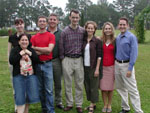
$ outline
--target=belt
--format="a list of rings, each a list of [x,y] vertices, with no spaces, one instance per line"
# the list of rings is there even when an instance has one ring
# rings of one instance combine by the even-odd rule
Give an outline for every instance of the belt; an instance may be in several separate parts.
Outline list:
[[[52,60],[48,60],[44,61],[40,61],[40,64],[44,64],[50,62]]]
[[[73,54],[75,55],[64,55],[71,58],[78,58],[82,56],[78,54]]]
[[[128,63],[130,61],[128,60],[124,60],[126,61],[122,60],[121,61],[116,59],[117,62],[120,63]]]
[[[52,60],[59,58],[60,57],[54,57]]]

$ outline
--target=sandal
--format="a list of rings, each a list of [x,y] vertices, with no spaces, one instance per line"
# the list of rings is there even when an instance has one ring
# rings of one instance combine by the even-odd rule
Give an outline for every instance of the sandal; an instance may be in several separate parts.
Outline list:
[[[108,112],[107,111],[107,108],[103,108],[102,111],[104,113]]]
[[[94,107],[89,106],[88,113],[94,113]]]
[[[107,108],[107,113],[111,113],[112,111],[112,109],[111,108]]]
[[[89,106],[84,109],[86,110],[90,110],[88,109],[92,106]],[[94,110],[96,109],[96,105],[93,106]]]

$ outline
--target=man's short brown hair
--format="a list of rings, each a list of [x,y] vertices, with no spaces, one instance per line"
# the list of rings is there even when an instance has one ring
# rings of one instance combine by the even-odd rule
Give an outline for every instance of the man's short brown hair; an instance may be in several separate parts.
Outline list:
[[[125,20],[128,25],[128,19],[126,17],[122,17],[118,20],[120,21],[121,20]]]
[[[54,16],[58,19],[59,19],[58,15],[55,13],[51,13],[48,18],[50,18],[50,16]]]
[[[70,17],[72,13],[73,12],[77,14],[79,14],[79,11],[76,9],[72,9],[70,12]]]
[[[38,17],[38,21],[40,18],[45,18],[47,23],[47,17],[43,15],[42,15]]]

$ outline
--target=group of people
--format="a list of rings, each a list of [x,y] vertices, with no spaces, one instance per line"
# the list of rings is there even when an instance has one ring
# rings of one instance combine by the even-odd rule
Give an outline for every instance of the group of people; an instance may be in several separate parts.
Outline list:
[[[122,100],[122,105],[121,103],[122,110],[118,113],[126,113],[130,111],[130,107],[128,101],[128,94],[130,95],[130,99],[134,109],[136,113],[143,113],[141,107],[140,98],[136,83],[134,66],[138,53],[138,43],[136,37],[128,30],[129,26],[128,19],[123,17],[119,19],[118,27],[121,33],[115,39],[113,23],[108,22],[104,23],[102,30],[102,36],[100,37],[94,36],[97,29],[97,24],[93,21],[86,21],[84,28],[79,25],[80,15],[78,10],[72,9],[69,16],[70,24],[62,30],[58,27],[59,19],[58,15],[54,13],[50,14],[48,18],[44,16],[39,16],[37,24],[39,28],[39,32],[32,36],[25,33],[24,26],[24,20],[19,18],[15,20],[15,24],[17,32],[9,37],[8,46],[8,54],[13,85],[14,92],[15,106],[17,113],[29,113],[29,104],[36,103],[40,101],[42,109],[42,113],[55,113],[54,107],[53,84],[54,80],[55,102],[56,107],[65,111],[70,111],[73,107],[74,104],[72,90],[73,81],[74,81],[75,91],[75,101],[76,109],[78,113],[83,113],[83,107],[82,109],[83,99],[83,84],[85,87],[86,94],[88,102],[90,100],[90,105],[86,109],[89,113],[93,113],[96,108],[96,104],[99,100],[99,88],[101,91],[104,105],[101,112],[107,113],[111,113],[112,111],[111,105],[112,101],[114,86],[114,82],[116,89],[120,95]],[[64,108],[62,101],[62,77],[63,75],[64,82],[66,102],[66,106]]]

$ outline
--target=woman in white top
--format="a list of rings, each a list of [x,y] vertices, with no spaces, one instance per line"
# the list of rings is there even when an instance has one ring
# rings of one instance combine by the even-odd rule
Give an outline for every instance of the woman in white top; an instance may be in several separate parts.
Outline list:
[[[98,39],[95,36],[95,32],[97,28],[97,27],[96,23],[92,21],[88,21],[87,23],[86,21],[85,27],[86,33],[84,39],[83,47],[84,61],[84,78],[85,76],[84,82],[87,98],[87,100],[91,102],[88,108],[89,112],[87,113],[93,113],[95,108],[96,108],[96,102],[98,102],[99,98],[98,86],[99,82],[100,66],[102,54],[102,42]]]

